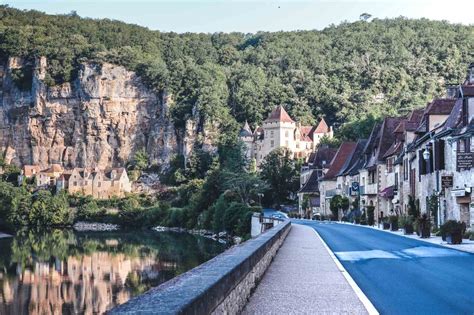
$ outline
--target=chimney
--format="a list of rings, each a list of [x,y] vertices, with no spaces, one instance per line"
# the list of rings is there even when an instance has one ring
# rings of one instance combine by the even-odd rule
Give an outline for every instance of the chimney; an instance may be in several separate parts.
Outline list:
[[[468,68],[469,69],[469,73],[468,78],[469,84],[474,84],[474,62],[470,64]]]
[[[459,86],[455,85],[447,85],[446,88],[446,98],[451,99],[456,99],[458,95]]]

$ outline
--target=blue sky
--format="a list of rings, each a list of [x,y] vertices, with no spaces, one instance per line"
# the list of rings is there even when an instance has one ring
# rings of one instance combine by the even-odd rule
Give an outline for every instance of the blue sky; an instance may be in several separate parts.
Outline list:
[[[243,0],[176,0],[172,1],[152,0],[114,0],[20,0],[4,1],[0,2],[21,9],[34,9],[53,14],[63,14],[75,10],[82,17],[118,19],[130,23],[138,24],[156,30],[180,32],[229,32],[233,31],[244,32],[291,30],[301,30],[322,29],[331,24],[338,24],[344,20],[351,21],[357,20],[361,13],[367,12],[378,18],[405,16],[412,18],[418,18],[423,17],[438,20],[447,20],[455,23],[474,24],[474,0],[380,0],[376,1],[358,0],[321,0],[305,1],[261,0],[257,1]]]

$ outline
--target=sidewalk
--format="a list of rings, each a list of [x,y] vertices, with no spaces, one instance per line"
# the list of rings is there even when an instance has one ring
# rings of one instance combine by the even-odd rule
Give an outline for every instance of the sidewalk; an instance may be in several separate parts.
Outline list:
[[[293,224],[290,232],[243,311],[242,314],[364,314],[368,313],[361,301],[334,261],[323,243],[312,228],[297,224]]]

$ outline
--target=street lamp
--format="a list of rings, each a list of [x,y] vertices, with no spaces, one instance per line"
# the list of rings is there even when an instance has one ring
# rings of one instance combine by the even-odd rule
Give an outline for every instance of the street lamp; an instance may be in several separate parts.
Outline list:
[[[428,149],[428,147],[426,147],[423,153],[423,157],[425,161],[429,161],[430,159],[431,154],[430,153]]]

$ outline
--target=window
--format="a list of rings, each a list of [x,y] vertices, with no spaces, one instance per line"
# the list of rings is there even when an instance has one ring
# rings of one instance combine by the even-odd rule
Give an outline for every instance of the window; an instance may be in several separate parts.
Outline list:
[[[288,147],[289,147],[289,143],[287,139],[285,142],[285,146]]]
[[[98,187],[101,187],[101,182],[99,180],[98,185]]]
[[[289,137],[289,133],[287,129],[285,132],[285,137]]]
[[[75,180],[73,183],[73,186],[77,186],[77,182]]]
[[[393,171],[393,160],[392,158],[388,158],[386,162],[387,172],[390,173]]]
[[[274,130],[270,131],[270,137],[273,138],[274,136],[274,131],[272,131]]]
[[[403,176],[404,180],[408,180],[408,159],[405,159],[403,163]]]
[[[374,169],[373,171],[369,171],[368,175],[369,179],[368,177],[368,183],[370,184],[374,184],[375,182],[375,178],[376,172]]]
[[[274,146],[274,140],[271,140],[270,144],[273,149]]]

